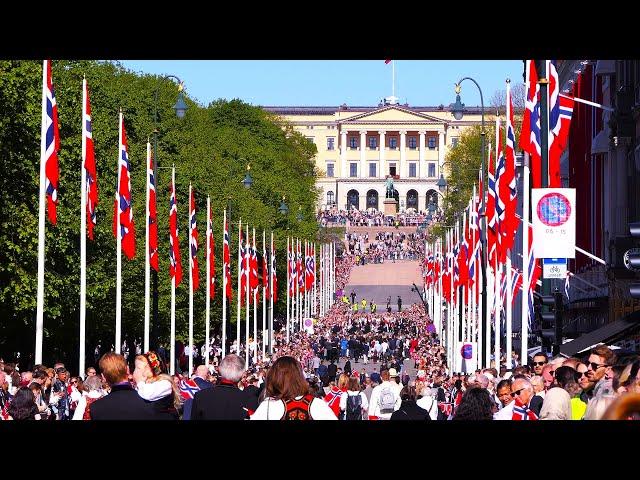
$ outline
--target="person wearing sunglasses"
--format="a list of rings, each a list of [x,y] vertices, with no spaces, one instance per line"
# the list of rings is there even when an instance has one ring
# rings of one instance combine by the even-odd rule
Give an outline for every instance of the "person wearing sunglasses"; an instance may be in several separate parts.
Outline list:
[[[590,382],[594,383],[593,389],[587,392],[590,399],[594,397],[613,393],[612,378],[613,380],[613,372],[611,367],[616,364],[617,359],[615,354],[610,348],[605,345],[601,345],[592,349],[588,358],[587,369],[587,375]]]
[[[530,407],[530,403],[531,399],[534,395],[533,387],[530,382],[526,377],[518,375],[513,377],[510,394],[513,400],[512,402],[508,404],[494,415],[494,420],[537,420],[538,416]]]

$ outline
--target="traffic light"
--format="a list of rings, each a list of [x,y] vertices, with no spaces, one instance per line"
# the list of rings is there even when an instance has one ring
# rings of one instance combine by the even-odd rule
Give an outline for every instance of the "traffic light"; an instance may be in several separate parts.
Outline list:
[[[547,349],[552,348],[552,355],[558,355],[560,351],[560,346],[562,343],[563,319],[562,318],[563,309],[562,296],[557,287],[552,295],[540,296],[540,302],[543,310],[545,305],[550,308],[547,312],[541,311],[540,316],[541,326],[538,333],[541,337],[543,346],[547,347]]]
[[[640,272],[640,248],[634,248],[627,250],[624,256],[624,263],[626,268],[631,271]],[[629,228],[631,236],[638,241],[640,241],[640,222],[629,223]],[[640,283],[632,283],[630,286],[630,296],[636,299],[640,299]]]

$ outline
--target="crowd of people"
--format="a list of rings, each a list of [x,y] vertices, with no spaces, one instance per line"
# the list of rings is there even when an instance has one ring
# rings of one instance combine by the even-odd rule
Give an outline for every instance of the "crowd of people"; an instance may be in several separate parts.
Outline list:
[[[346,210],[342,210],[335,207],[331,207],[324,210],[320,210],[317,215],[317,220],[322,227],[341,226],[357,226],[372,227],[387,226],[391,227],[398,226],[418,226],[422,224],[426,221],[426,213],[412,209],[398,213],[396,216],[386,215],[382,212],[374,208],[366,210],[360,210],[353,208]]]
[[[369,233],[345,233],[345,242],[349,253],[355,256],[355,261],[356,265],[363,265],[367,263],[383,263],[387,261],[395,262],[401,260],[418,260],[424,257],[426,232],[407,233],[403,232],[377,232],[374,238],[370,239]]]

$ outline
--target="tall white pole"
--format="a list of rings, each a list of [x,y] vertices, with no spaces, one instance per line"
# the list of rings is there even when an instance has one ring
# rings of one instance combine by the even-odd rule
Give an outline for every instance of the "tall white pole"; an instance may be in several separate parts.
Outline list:
[[[79,349],[79,375],[84,376],[85,372],[86,314],[86,215],[87,217],[86,209],[87,197],[85,160],[86,162],[86,135],[84,134],[86,118],[86,107],[87,101],[86,94],[87,90],[86,79],[83,77],[82,124],[83,124],[81,168],[81,201],[80,224],[80,316]]]
[[[237,287],[238,291],[237,300],[237,312],[236,335],[237,349],[236,354],[240,357],[240,341],[241,337],[240,333],[241,311],[241,297],[242,293],[241,288],[241,264],[242,260],[241,256],[242,240],[241,235],[242,231],[241,218],[238,225],[238,262]]]
[[[174,376],[175,370],[175,341],[176,331],[175,308],[175,300],[176,278],[175,274],[171,281],[171,303],[170,338],[170,374]],[[177,198],[175,182],[175,166],[172,167],[172,186],[174,194],[174,200],[176,203],[176,221],[177,219]]]
[[[290,260],[290,240],[287,236],[287,272],[286,279],[287,277],[286,288],[286,298],[287,302],[286,321],[286,343],[289,344],[290,320]]]
[[[487,280],[486,284],[487,292],[486,296],[487,300],[486,313],[486,323],[485,323],[487,330],[485,333],[485,362],[486,368],[490,368],[491,348],[491,341],[492,321],[491,323],[492,316],[491,311],[495,306],[495,265],[487,265],[485,271],[487,276]]]
[[[119,206],[120,184],[122,180],[121,175],[120,159],[122,144],[122,133],[123,115],[120,109],[118,161],[117,164],[117,188],[116,195],[118,206],[115,213],[117,221],[116,220],[117,254],[117,261],[116,268],[117,272],[116,293],[116,314],[115,337],[115,353],[120,354],[121,352],[121,236],[121,232]]]
[[[252,292],[253,296],[253,328],[254,350],[254,361],[257,362],[258,360],[258,345],[257,312],[257,303],[259,287],[258,285]],[[254,254],[256,257],[256,264],[257,262],[257,253],[255,237],[255,226],[253,229],[253,251],[252,258]]]
[[[149,210],[150,196],[150,177],[148,171],[150,167],[151,157],[151,147],[150,142],[147,142],[146,171],[147,169],[146,180],[146,199],[145,222],[146,226],[145,231],[145,303],[143,344],[144,352],[149,352],[150,308],[150,269],[149,238],[150,234],[149,229],[149,218],[150,214]]]
[[[525,153],[524,157],[523,174],[523,212],[522,217],[524,220],[522,224],[523,233],[522,238],[522,253],[523,251],[522,262],[523,266],[522,271],[521,334],[521,365],[527,365],[528,361],[528,320],[529,310],[528,306],[530,277],[529,266],[529,229],[528,225],[529,217],[529,197],[530,193],[529,184],[529,154]]]
[[[502,305],[501,298],[501,291],[500,293],[502,278],[501,280],[502,273],[501,265],[498,264],[497,259],[498,255],[496,251],[495,269],[496,275],[495,279],[494,292],[495,311],[494,318],[494,353],[495,367],[500,373],[500,337],[501,331],[500,326]]]
[[[222,298],[223,305],[222,328],[222,358],[226,357],[227,329],[226,331],[227,313],[227,280],[225,258],[224,251],[226,238],[225,233],[226,232],[225,227],[230,230],[230,226],[227,226],[226,207],[223,211],[223,253],[222,257],[223,261],[223,270],[222,275],[223,279]],[[228,267],[230,272],[231,266],[231,259],[230,255],[231,249],[230,240],[231,236],[229,232],[228,236],[229,240],[228,250],[229,252],[229,263]],[[208,327],[206,331],[210,331]]]
[[[512,269],[511,252],[509,251],[507,255],[507,261],[506,265],[507,277],[506,300],[506,360],[507,370],[512,368],[511,360],[512,362],[512,296],[513,298],[512,282],[513,274]]]
[[[44,283],[45,241],[45,224],[46,172],[45,167],[46,157],[47,109],[46,97],[47,83],[47,70],[49,60],[44,60],[43,65],[42,115],[41,118],[41,149],[39,199],[38,238],[38,260],[37,301],[36,324],[35,347],[35,364],[42,364],[43,334]]]
[[[190,182],[189,186],[188,207],[189,243],[188,249],[189,257],[189,347],[188,370],[189,368],[188,377],[189,379],[193,372],[193,288],[192,267],[191,242],[193,233],[192,229],[191,214],[191,209],[192,187]]]
[[[249,326],[250,322],[250,290],[251,290],[249,282],[250,262],[250,246],[248,224],[246,226],[245,257],[245,273],[246,289],[245,298],[246,302],[245,307],[245,360],[246,369],[249,365],[249,336],[250,330]]]
[[[270,357],[273,353],[273,349],[274,335],[273,329],[274,309],[274,286],[273,279],[274,275],[273,271],[276,263],[274,247],[273,230],[271,233],[271,251],[269,273],[269,280],[270,302],[270,312],[269,335],[269,351]]]
[[[212,246],[211,243],[212,229],[211,220],[210,196],[208,194],[207,199],[207,211],[206,215],[207,221],[206,246],[206,285],[207,285],[205,293],[205,366],[209,365],[210,331],[210,302],[211,284],[210,277],[211,273],[210,254]],[[226,315],[226,310],[225,291],[223,287],[222,295],[223,297],[223,314],[222,329],[223,333],[222,337],[223,349],[224,350],[226,331],[225,319]],[[223,260],[223,271],[224,269],[224,258]],[[224,277],[224,270],[223,272],[223,279]]]
[[[267,302],[266,293],[267,288],[264,285],[264,278],[263,281],[263,290],[262,307],[263,305],[262,314],[262,359],[265,358],[267,337],[266,324],[266,306]],[[263,266],[267,265],[266,264],[266,234],[263,229]],[[263,267],[263,275],[268,274]],[[269,281],[267,278],[267,282]]]

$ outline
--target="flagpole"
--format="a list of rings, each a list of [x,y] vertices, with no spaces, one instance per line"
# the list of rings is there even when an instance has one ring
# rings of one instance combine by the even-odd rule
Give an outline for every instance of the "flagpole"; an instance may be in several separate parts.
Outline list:
[[[257,302],[258,296],[259,286],[255,286],[257,287],[252,291],[253,297],[253,327],[254,349],[254,362],[258,362],[258,339],[257,332],[258,334],[257,325]],[[257,275],[257,252],[255,238],[255,226],[253,229],[253,243],[252,258],[255,254],[256,260],[255,259],[256,266],[256,277]]]
[[[511,251],[509,251],[506,260],[507,280],[506,303],[506,360],[507,370],[512,368],[511,360],[512,362],[512,307],[513,289],[512,285],[513,281],[513,277],[511,255]]]
[[[287,273],[286,292],[287,296],[286,297],[287,304],[286,319],[286,342],[288,345],[289,341],[290,319],[290,240],[287,236]]]
[[[228,230],[226,214],[226,207],[223,211],[223,262],[223,281],[222,298],[223,306],[222,329],[222,358],[226,357],[226,352],[227,334],[226,330],[227,314],[227,268],[230,268],[231,258],[229,258],[229,265],[226,265],[225,253],[224,253],[226,238],[229,237],[229,245],[227,246],[229,253],[231,252],[230,237],[226,229]]]
[[[273,271],[276,264],[273,235],[273,231],[271,231],[271,246],[270,269],[269,275],[270,293],[270,313],[269,336],[269,355],[271,356],[273,353],[273,328],[274,306],[274,285],[273,281],[274,273]]]
[[[484,223],[486,230],[484,237],[487,239],[486,246],[487,269],[486,267],[483,272],[486,276],[486,281],[483,281],[483,290],[486,289],[486,295],[483,296],[487,303],[484,307],[485,318],[483,319],[486,330],[484,338],[484,348],[485,368],[490,368],[491,344],[491,312],[492,308],[495,304],[494,294],[495,290],[494,286],[495,278],[495,274],[494,265],[490,264],[491,255],[489,251],[489,244],[488,240],[489,230],[489,219],[487,218]],[[491,167],[492,160],[491,155],[491,143],[489,143],[488,148],[487,183],[487,195],[490,195],[489,174]],[[484,213],[486,215],[486,207]],[[483,259],[485,254],[483,253]],[[497,229],[497,224],[495,228]]]
[[[524,221],[522,224],[523,233],[522,238],[522,266],[522,283],[521,322],[521,365],[528,365],[528,329],[529,313],[528,304],[530,283],[529,260],[529,229],[528,225],[529,215],[530,192],[529,181],[529,154],[525,152],[523,162],[523,212],[522,217]]]
[[[250,326],[249,328],[250,320],[250,281],[249,277],[250,267],[250,249],[248,225],[247,223],[246,228],[245,253],[245,271],[246,291],[245,296],[246,300],[245,311],[245,368],[248,368],[249,364],[249,342]]]
[[[175,335],[176,331],[175,310],[175,292],[176,286],[177,264],[177,258],[174,258],[175,264],[174,274],[171,280],[171,304],[170,327],[170,375],[174,375],[175,371]],[[175,183],[175,165],[172,166],[172,186],[174,198],[174,202],[176,202],[176,221],[177,219],[177,199]],[[171,212],[169,214],[171,217]]]
[[[78,374],[84,377],[85,371],[86,315],[86,219],[87,215],[86,210],[87,198],[85,161],[87,153],[86,148],[86,136],[85,131],[87,95],[86,96],[87,87],[86,80],[83,76],[82,123],[82,129],[83,133],[82,138],[81,179],[81,203],[80,226],[80,307],[79,358],[79,370]]]
[[[122,239],[120,221],[120,189],[121,177],[120,158],[122,147],[122,130],[123,118],[122,109],[120,109],[119,118],[120,118],[119,127],[119,143],[117,169],[117,188],[116,197],[117,207],[115,213],[116,217],[117,259],[116,270],[117,270],[116,293],[116,314],[115,337],[115,353],[121,354],[121,241]]]
[[[210,197],[208,194],[207,199],[207,211],[206,215],[207,220],[206,243],[206,285],[207,285],[205,293],[205,365],[209,366],[210,329],[210,305],[211,279],[210,275],[211,269],[210,258],[212,229],[211,220]],[[224,301],[225,291],[223,288],[223,324],[222,328],[223,332],[222,341],[224,346],[225,328],[226,302]],[[223,271],[224,269],[224,258],[223,260]]]
[[[237,302],[237,314],[236,333],[237,349],[236,354],[240,357],[240,342],[241,336],[240,332],[241,312],[241,297],[243,293],[241,290],[241,267],[242,263],[241,252],[242,244],[241,231],[242,233],[241,217],[239,221],[238,240],[239,240],[238,247],[238,273],[237,277],[238,281],[237,286],[238,291]]]
[[[264,285],[264,278],[263,280],[263,299],[262,303],[263,307],[262,312],[262,359],[264,360],[265,355],[266,351],[266,337],[267,339],[266,330],[266,305],[267,301],[266,294],[266,288]],[[263,261],[262,265],[266,267],[266,234],[263,228]],[[263,275],[269,275],[265,270],[263,267]],[[269,279],[267,279],[267,284],[269,284]]]
[[[191,218],[192,210],[191,212],[192,187],[190,182],[189,187],[189,201],[188,214],[189,236],[189,320],[189,352],[188,367],[189,371],[188,376],[190,378],[193,371],[193,286],[192,265],[193,261],[191,249],[192,248],[191,243],[193,236],[193,232]]]
[[[147,142],[147,149],[146,164],[147,168],[146,177],[146,203],[145,216],[146,220],[145,237],[145,301],[144,306],[145,310],[144,317],[144,329],[143,352],[149,352],[149,337],[150,315],[150,275],[149,234],[149,221],[150,213],[149,209],[150,197],[150,179],[148,170],[149,168],[151,156],[151,150],[150,142]]]
[[[501,294],[502,270],[501,266],[498,262],[498,252],[496,252],[494,263],[496,275],[494,289],[494,305],[495,309],[494,316],[494,356],[495,368],[500,372],[500,333],[501,313],[502,307]]]

